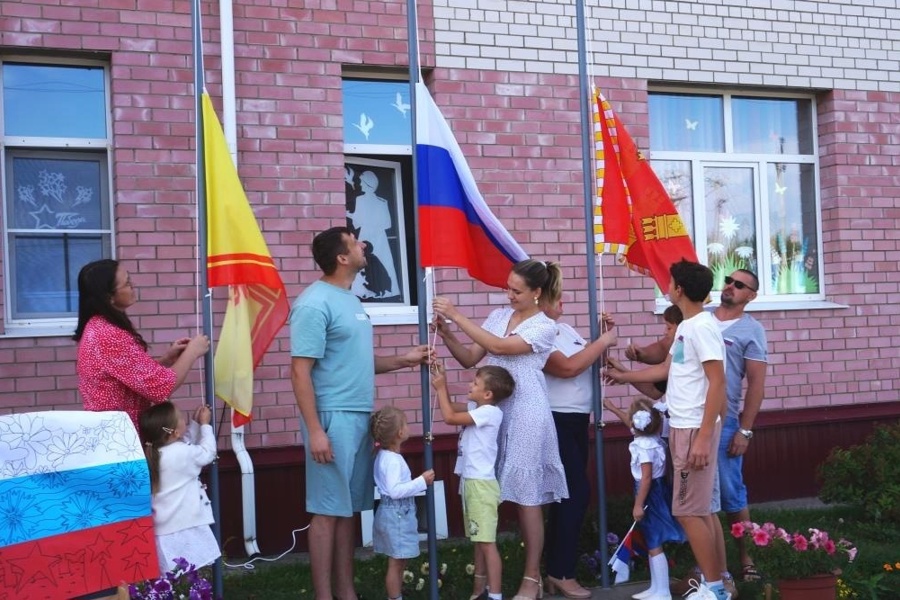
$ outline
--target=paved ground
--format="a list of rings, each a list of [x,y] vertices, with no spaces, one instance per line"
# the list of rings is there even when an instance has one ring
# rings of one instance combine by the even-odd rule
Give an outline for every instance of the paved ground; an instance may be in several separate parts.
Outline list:
[[[649,582],[645,581],[640,581],[636,582],[632,582],[611,587],[606,589],[598,588],[593,588],[592,600],[630,600],[632,594],[643,591],[649,587]],[[562,596],[555,596],[549,595],[544,598],[562,598]]]

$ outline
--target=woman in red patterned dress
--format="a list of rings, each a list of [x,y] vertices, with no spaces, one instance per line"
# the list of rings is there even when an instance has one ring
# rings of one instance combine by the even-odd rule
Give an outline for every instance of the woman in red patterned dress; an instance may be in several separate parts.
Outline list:
[[[155,359],[149,355],[147,343],[135,329],[125,310],[136,302],[136,295],[127,271],[115,260],[103,259],[84,265],[78,276],[79,300],[78,324],[73,339],[78,342],[77,369],[79,388],[85,409],[92,411],[126,411],[137,429],[139,414],[150,406],[166,400],[185,380],[194,362],[208,351],[210,343],[206,335],[176,340],[161,358]]]

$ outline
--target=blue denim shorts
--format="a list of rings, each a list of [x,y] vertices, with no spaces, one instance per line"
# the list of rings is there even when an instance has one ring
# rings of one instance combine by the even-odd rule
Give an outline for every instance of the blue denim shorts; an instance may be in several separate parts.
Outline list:
[[[306,511],[311,514],[350,518],[355,513],[372,509],[374,502],[373,450],[374,445],[369,432],[369,413],[348,411],[323,411],[318,414],[320,422],[332,445],[334,461],[324,464],[316,463],[313,459],[308,445],[304,444],[306,459]],[[300,424],[304,441],[309,439],[306,425],[301,417]]]
[[[415,502],[413,497],[398,499],[382,496],[375,513],[373,525],[373,550],[377,553],[384,554],[395,559],[406,559],[418,557],[420,552],[419,546],[418,527]]]
[[[728,514],[738,513],[748,506],[747,489],[742,477],[743,456],[729,456],[728,452],[731,442],[739,428],[739,420],[735,417],[729,417],[724,420],[719,446],[718,461],[718,469],[721,498],[721,509]]]

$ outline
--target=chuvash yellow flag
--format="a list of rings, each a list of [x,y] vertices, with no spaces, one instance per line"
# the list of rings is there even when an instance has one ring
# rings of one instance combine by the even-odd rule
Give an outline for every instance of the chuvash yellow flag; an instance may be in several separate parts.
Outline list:
[[[283,283],[275,266],[239,179],[221,127],[208,94],[204,91],[202,99],[208,226],[208,247],[207,266],[209,287],[229,286],[229,299],[215,355],[215,394],[235,410],[233,424],[239,426],[251,421],[253,372],[277,333],[286,321],[290,309]]]

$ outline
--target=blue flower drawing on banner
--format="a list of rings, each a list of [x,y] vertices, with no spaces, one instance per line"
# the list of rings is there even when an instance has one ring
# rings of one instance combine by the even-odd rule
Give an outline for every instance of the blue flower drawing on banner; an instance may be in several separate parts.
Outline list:
[[[107,521],[109,515],[109,511],[102,501],[100,495],[94,492],[80,492],[70,496],[70,501],[63,509],[63,525],[69,530],[85,529]]]
[[[42,512],[35,497],[17,490],[13,490],[8,493],[0,496],[0,522],[4,523],[0,530],[0,545],[8,545],[19,541],[29,536],[42,516]]]
[[[119,463],[113,469],[113,479],[108,482],[111,493],[118,498],[129,497],[133,496],[142,489],[149,489],[149,475],[147,470],[134,463]]]
[[[64,487],[67,483],[69,478],[67,472],[63,471],[64,472],[57,471],[46,466],[40,466],[37,470],[34,476],[38,485],[50,489],[56,489]]]

